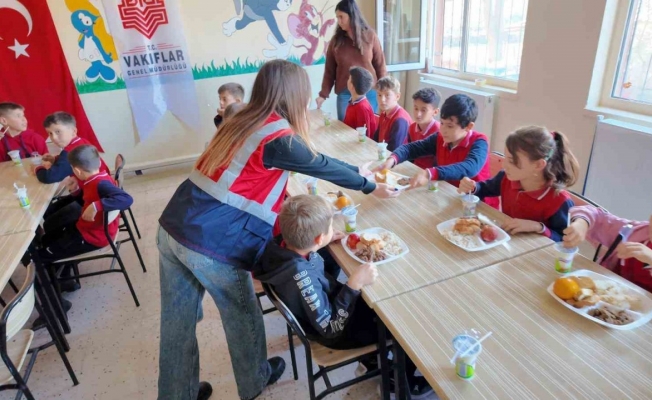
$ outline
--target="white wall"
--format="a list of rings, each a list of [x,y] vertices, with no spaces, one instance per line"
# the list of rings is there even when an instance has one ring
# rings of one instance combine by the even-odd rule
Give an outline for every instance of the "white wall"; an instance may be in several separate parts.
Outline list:
[[[585,175],[597,120],[596,115],[585,110],[606,0],[530,0],[529,3],[518,91],[516,95],[500,97],[494,119],[493,134],[491,146],[493,150],[503,151],[505,139],[509,133],[520,126],[533,124],[540,125],[565,133],[570,139],[573,151],[578,158],[582,167],[582,176],[575,189],[581,190]],[[418,89],[419,76],[417,72],[410,72],[405,96],[407,110],[411,109],[411,100],[409,95]]]

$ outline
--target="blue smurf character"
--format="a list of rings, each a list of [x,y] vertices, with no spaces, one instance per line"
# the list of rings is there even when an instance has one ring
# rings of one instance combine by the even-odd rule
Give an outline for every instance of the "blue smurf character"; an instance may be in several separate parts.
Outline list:
[[[79,53],[79,59],[92,63],[85,73],[88,82],[95,82],[98,78],[102,78],[105,82],[110,83],[116,82],[117,78],[116,72],[109,66],[113,61],[112,54],[105,51],[105,47],[100,39],[94,32],[94,26],[98,17],[86,10],[75,10],[71,16],[71,21],[74,28],[81,33],[79,44],[80,48]]]

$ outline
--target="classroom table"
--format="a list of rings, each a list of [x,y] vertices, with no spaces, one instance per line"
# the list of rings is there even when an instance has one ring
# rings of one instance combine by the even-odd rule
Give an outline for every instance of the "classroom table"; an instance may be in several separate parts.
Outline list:
[[[31,242],[35,235],[33,231],[29,231],[6,235],[0,235],[0,292],[6,286],[9,280],[20,263],[22,257],[28,249]]]
[[[326,181],[318,181],[318,193],[341,190],[350,196],[355,204],[359,204],[357,223],[358,231],[374,227],[382,227],[395,233],[408,245],[409,253],[400,259],[378,266],[379,276],[376,282],[362,289],[364,298],[371,307],[379,301],[494,264],[554,244],[550,239],[536,234],[515,235],[508,243],[483,252],[467,252],[450,243],[438,233],[436,227],[439,223],[462,216],[462,204],[455,187],[445,182],[440,182],[440,189],[436,192],[430,192],[424,187],[402,193],[397,199],[380,199],[358,191],[343,189]],[[358,143],[357,132],[338,121],[332,121],[331,126],[325,126],[319,113],[311,112],[311,138],[317,151],[334,155],[343,160],[356,165],[377,159],[376,144],[369,139],[364,143]],[[347,255],[340,243],[333,243],[329,248],[336,260],[349,276],[360,263]],[[305,176],[298,174],[291,177],[287,190],[290,195],[306,194],[308,190],[303,182]],[[477,208],[480,213],[500,224],[508,217],[483,203]],[[406,161],[392,170],[410,176],[421,169]],[[335,218],[334,229],[345,230],[342,218]]]
[[[441,398],[458,399],[624,399],[649,399],[652,391],[652,323],[629,331],[609,329],[578,315],[557,302],[547,291],[547,286],[559,277],[553,266],[555,255],[551,248],[545,248],[501,263],[380,302],[376,306],[376,311]],[[483,350],[478,359],[475,378],[469,382],[457,377],[449,360],[453,355],[452,338],[468,329],[476,329],[482,333],[492,331],[493,335],[483,343]],[[574,269],[587,269],[625,281],[604,268],[579,255],[574,261]]]
[[[34,232],[40,223],[46,210],[57,190],[59,183],[49,184],[42,184],[31,171],[33,166],[29,159],[22,159],[22,166],[15,166],[12,161],[0,163],[0,222],[0,235],[6,235],[21,232]],[[31,204],[29,209],[22,209],[15,194],[14,182],[20,187],[25,186]]]

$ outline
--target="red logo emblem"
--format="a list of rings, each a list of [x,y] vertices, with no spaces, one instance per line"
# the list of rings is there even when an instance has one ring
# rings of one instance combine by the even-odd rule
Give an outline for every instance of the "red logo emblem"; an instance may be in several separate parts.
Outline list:
[[[149,39],[151,39],[160,25],[164,25],[168,23],[167,12],[165,6],[165,0],[123,0],[118,6],[124,29],[135,29]]]

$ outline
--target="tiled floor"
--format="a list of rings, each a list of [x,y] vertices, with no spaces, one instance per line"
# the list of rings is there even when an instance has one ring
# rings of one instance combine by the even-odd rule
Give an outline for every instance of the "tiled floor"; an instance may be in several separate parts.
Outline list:
[[[71,346],[68,356],[81,384],[74,388],[55,348],[51,348],[40,354],[29,381],[29,386],[37,399],[89,400],[94,399],[156,399],[157,391],[160,299],[159,293],[158,256],[155,239],[158,218],[176,188],[187,176],[190,167],[186,165],[164,169],[148,170],[141,176],[131,175],[126,178],[125,188],[135,199],[133,210],[143,237],[138,243],[148,270],[147,274],[142,272],[132,246],[128,244],[121,250],[128,272],[142,306],[136,308],[122,275],[115,274],[83,279],[81,290],[65,295],[73,304],[69,317],[73,332],[67,336]],[[220,316],[212,300],[207,296],[204,301],[204,319],[197,327],[201,361],[201,379],[212,383],[214,391],[212,400],[238,399]],[[292,377],[285,325],[279,313],[272,313],[265,316],[269,356],[282,356],[289,366],[279,382],[266,390],[260,399],[301,400],[309,399],[303,349],[297,340],[297,356],[300,379],[295,382]],[[378,380],[371,380],[331,395],[327,399],[377,399]],[[333,383],[353,377],[354,365],[330,375]],[[98,260],[81,266],[83,272],[107,264],[109,260]],[[13,399],[15,391],[0,392],[0,399]],[[22,282],[23,269],[19,267],[13,282]],[[48,340],[47,334],[42,330],[37,333],[36,341]],[[10,299],[13,293],[10,288],[3,292],[3,299]]]

